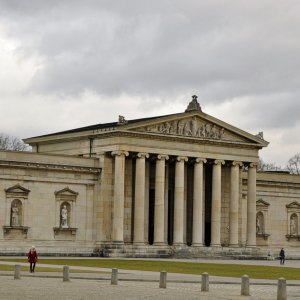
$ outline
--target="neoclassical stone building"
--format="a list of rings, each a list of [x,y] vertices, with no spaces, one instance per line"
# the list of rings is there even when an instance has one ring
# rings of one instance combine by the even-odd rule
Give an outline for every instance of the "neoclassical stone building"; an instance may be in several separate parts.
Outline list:
[[[253,135],[204,113],[194,95],[185,112],[176,114],[127,121],[124,117],[120,116],[118,122],[99,124],[37,137],[29,138],[24,141],[32,146],[32,153],[0,152],[0,220],[3,230],[0,234],[0,252],[5,253],[16,253],[24,251],[32,244],[36,245],[40,252],[47,254],[78,254],[82,255],[103,254],[126,256],[171,256],[247,255],[260,256],[276,254],[281,247],[287,248],[288,255],[295,256],[300,249],[299,221],[300,215],[300,177],[282,172],[257,172],[259,150],[268,145],[261,134]]]

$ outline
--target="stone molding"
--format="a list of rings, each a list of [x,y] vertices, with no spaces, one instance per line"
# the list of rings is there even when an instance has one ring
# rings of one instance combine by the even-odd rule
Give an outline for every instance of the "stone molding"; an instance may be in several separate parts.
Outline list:
[[[28,231],[29,227],[25,226],[3,226],[3,230],[4,234],[8,234],[12,231],[19,231],[25,235],[27,236]]]
[[[73,172],[88,173],[92,173],[97,174],[101,173],[101,168],[95,168],[70,165],[55,164],[47,163],[24,162],[18,161],[12,161],[0,160],[0,166],[6,166],[10,168],[12,167],[15,168],[21,168],[36,169],[52,171],[60,171]]]

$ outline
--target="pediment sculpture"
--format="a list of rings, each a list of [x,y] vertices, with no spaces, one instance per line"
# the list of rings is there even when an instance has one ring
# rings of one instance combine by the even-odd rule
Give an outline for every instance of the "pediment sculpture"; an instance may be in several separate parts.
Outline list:
[[[196,117],[191,118],[184,118],[184,119],[168,121],[136,129],[136,130],[140,131],[144,131],[163,134],[184,136],[191,137],[197,137],[215,139],[223,139],[225,134],[225,129],[214,124],[207,122],[202,121]]]

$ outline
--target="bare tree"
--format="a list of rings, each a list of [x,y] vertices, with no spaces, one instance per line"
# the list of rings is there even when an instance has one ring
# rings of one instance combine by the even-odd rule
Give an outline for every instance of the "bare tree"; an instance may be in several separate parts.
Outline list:
[[[260,157],[259,160],[257,168],[258,171],[280,171],[283,169],[279,166],[277,166],[273,163],[265,163]]]
[[[11,136],[7,134],[1,133],[0,134],[0,150],[4,150],[21,151],[30,151],[30,147],[17,137]]]
[[[300,175],[300,153],[296,154],[292,157],[289,159],[287,167],[288,171],[292,174],[295,174]]]

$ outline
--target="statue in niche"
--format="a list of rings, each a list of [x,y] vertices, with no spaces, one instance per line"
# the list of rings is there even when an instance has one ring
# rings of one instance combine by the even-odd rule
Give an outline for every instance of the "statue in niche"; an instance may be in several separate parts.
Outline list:
[[[290,234],[293,235],[297,235],[297,217],[294,215],[293,215],[290,220]]]
[[[19,223],[19,208],[18,208],[16,203],[15,203],[11,210],[11,226],[17,226],[21,225]]]
[[[256,233],[258,234],[262,233],[262,226],[261,221],[259,217],[259,215],[257,215],[256,220]]]
[[[66,228],[70,227],[68,225],[68,213],[66,205],[63,205],[62,209],[61,210],[61,228]]]

